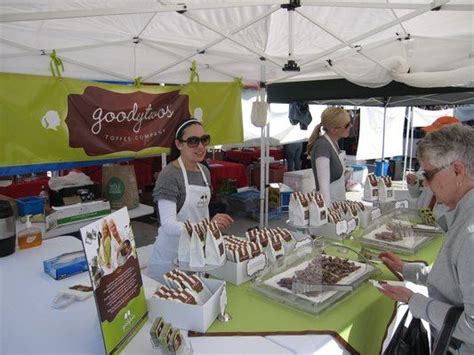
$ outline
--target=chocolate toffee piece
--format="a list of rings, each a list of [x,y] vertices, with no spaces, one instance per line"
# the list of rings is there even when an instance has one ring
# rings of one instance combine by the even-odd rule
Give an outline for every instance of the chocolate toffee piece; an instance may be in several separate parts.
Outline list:
[[[249,243],[251,258],[253,258],[261,254],[262,251],[260,245],[258,243],[250,242]]]
[[[193,230],[193,228],[191,223],[188,219],[184,224],[185,227],[189,236],[191,237]]]
[[[382,231],[384,232],[376,233],[375,234],[375,239],[389,242],[393,242],[402,240],[403,238],[402,236],[391,231]]]
[[[377,187],[377,180],[375,176],[376,175],[370,174],[368,176],[369,182],[373,187]]]
[[[165,286],[161,286],[158,290],[155,291],[154,296],[158,296],[156,297],[161,298],[167,299],[168,297]]]
[[[238,260],[241,262],[245,261],[250,259],[250,257],[249,253],[247,249],[248,248],[243,246],[238,249],[237,250],[239,254],[239,256]]]
[[[272,246],[275,251],[280,251],[282,248],[282,244],[280,238],[274,236],[270,239],[271,241]]]
[[[155,339],[158,340],[158,339],[165,324],[165,323],[162,317],[158,317],[160,318],[156,318],[152,325],[152,326],[150,329],[150,336]]]
[[[159,337],[159,343],[161,348],[166,349],[168,346],[168,340],[171,336],[172,328],[170,324],[169,323],[165,323]]]
[[[199,225],[195,225],[194,228],[194,230],[201,241],[204,242],[205,238],[205,234],[202,229]]]
[[[259,234],[258,240],[259,240],[260,245],[264,248],[268,246],[268,237],[264,234]]]
[[[246,232],[245,235],[246,239],[252,242],[255,242],[257,239],[257,234],[255,233]]]
[[[174,353],[178,352],[178,351],[181,346],[183,342],[183,339],[179,329],[173,329],[170,342],[168,345],[168,347],[169,351]]]
[[[184,290],[183,290],[176,293],[176,298],[181,302],[187,304],[193,304],[193,305],[197,304],[195,299],[188,291]]]

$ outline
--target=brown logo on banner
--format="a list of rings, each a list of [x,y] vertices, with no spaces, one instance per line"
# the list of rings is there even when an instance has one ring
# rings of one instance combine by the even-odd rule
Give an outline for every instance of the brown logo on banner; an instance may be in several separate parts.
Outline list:
[[[87,155],[93,156],[123,151],[138,151],[151,147],[169,147],[174,139],[174,132],[182,120],[190,117],[188,106],[189,100],[188,95],[182,95],[177,91],[159,94],[151,94],[138,91],[133,93],[120,93],[109,91],[98,87],[88,86],[82,95],[72,94],[68,96],[68,113],[65,121],[69,131],[69,146],[75,148],[83,148]]]

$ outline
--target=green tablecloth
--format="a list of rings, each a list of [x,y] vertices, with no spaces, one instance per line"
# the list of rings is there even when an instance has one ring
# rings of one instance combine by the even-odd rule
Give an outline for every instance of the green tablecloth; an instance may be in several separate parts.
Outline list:
[[[227,323],[215,321],[206,333],[235,332],[251,333],[262,332],[327,331],[336,332],[358,352],[365,355],[376,354],[380,352],[387,327],[394,315],[395,303],[383,295],[374,287],[366,281],[351,294],[335,305],[316,316],[276,302],[254,292],[249,292],[250,282],[246,283],[238,286],[227,283],[228,304],[227,309],[233,319]],[[426,261],[429,265],[435,260],[442,243],[442,238],[438,237],[413,256],[401,256],[405,260]],[[378,266],[381,273],[377,275],[377,279],[396,279],[394,275],[383,265]],[[361,249],[357,242],[350,242],[356,248]]]

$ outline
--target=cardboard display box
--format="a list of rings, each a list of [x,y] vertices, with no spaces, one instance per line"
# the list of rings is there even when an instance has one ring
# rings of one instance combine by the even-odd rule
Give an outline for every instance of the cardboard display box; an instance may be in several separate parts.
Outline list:
[[[224,265],[216,269],[208,272],[209,274],[215,277],[226,281],[236,285],[239,285],[251,279],[247,272],[247,268],[248,260],[238,263],[227,260]]]
[[[81,203],[72,205],[53,208],[53,212],[46,216],[46,226],[47,230],[66,225],[88,220],[96,219],[103,216],[110,214],[111,210],[109,201],[91,201],[93,202]]]
[[[221,297],[225,287],[225,281],[206,279],[202,279],[213,295],[202,305],[183,304],[172,300],[168,300],[151,297],[148,301],[149,314],[151,319],[161,316],[175,327],[200,332],[206,332],[209,327],[217,317],[220,312]]]

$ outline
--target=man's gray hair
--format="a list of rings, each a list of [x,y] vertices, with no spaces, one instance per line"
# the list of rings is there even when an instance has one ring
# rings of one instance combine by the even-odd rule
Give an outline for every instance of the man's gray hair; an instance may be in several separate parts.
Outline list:
[[[435,167],[441,167],[449,164],[455,160],[458,160],[464,163],[468,177],[474,178],[474,165],[473,161],[474,151],[474,128],[466,125],[458,124],[454,124],[442,128],[436,131],[429,133],[419,144],[417,148],[417,154],[418,158],[426,159]]]

